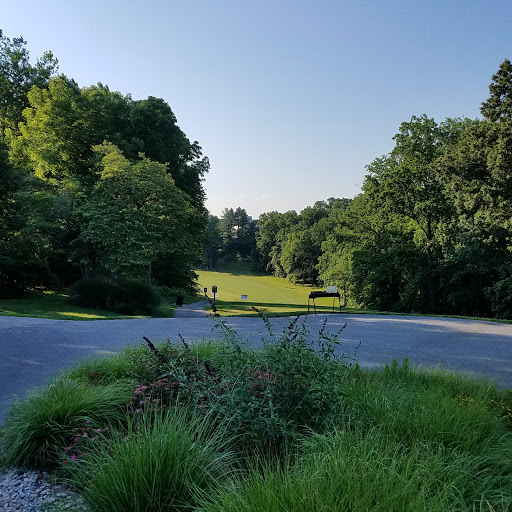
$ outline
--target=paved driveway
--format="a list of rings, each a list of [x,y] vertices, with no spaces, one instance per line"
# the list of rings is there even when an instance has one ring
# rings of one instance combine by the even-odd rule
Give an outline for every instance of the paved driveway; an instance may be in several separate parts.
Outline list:
[[[306,324],[314,336],[326,316],[328,330],[335,333],[346,321],[347,325],[341,336],[345,352],[352,353],[359,344],[357,359],[365,367],[377,367],[389,362],[395,357],[400,361],[406,356],[414,364],[438,366],[472,375],[483,376],[494,380],[500,385],[512,389],[512,324],[453,319],[415,317],[360,315],[309,315]],[[28,390],[46,383],[55,372],[71,365],[82,358],[116,352],[128,345],[142,343],[142,336],[146,336],[153,341],[176,340],[179,332],[189,341],[210,337],[215,323],[212,318],[143,319],[92,321],[66,321],[31,318],[0,317],[0,424],[5,417],[8,407],[14,396],[23,396]],[[227,323],[252,344],[261,343],[261,337],[265,330],[262,321],[257,318],[230,318]],[[276,332],[289,323],[290,319],[272,319]]]

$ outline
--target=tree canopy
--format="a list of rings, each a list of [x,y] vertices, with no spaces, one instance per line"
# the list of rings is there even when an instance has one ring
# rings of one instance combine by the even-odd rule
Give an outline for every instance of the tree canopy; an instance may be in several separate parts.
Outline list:
[[[261,266],[276,275],[320,285],[336,285],[344,291],[349,304],[387,310],[491,316],[512,318],[512,70],[510,60],[504,60],[489,85],[490,97],[482,103],[483,120],[447,119],[439,123],[425,115],[415,116],[400,125],[392,152],[377,158],[368,167],[361,194],[354,199],[315,205],[299,214],[270,212],[260,216],[257,244]]]
[[[401,123],[394,138],[393,150],[369,163],[361,194],[353,199],[328,198],[298,212],[265,212],[254,222],[243,207],[226,208],[219,219],[206,211],[203,181],[210,164],[197,141],[191,141],[180,128],[171,107],[164,99],[152,96],[138,101],[101,83],[84,87],[58,71],[58,62],[50,51],[32,63],[24,38],[6,38],[0,31],[0,289],[17,294],[22,285],[63,286],[79,278],[130,276],[170,286],[192,286],[194,276],[192,265],[203,258],[211,268],[218,256],[251,258],[254,268],[307,285],[337,285],[344,293],[347,304],[390,310],[512,317],[512,63],[505,59],[491,79],[488,98],[481,103],[482,120],[449,119],[439,122],[423,114]]]
[[[86,278],[101,274],[114,275],[121,273],[142,279],[152,275],[156,282],[172,286],[192,285],[192,263],[201,259],[202,236],[207,220],[202,182],[210,166],[198,143],[190,141],[179,127],[170,106],[161,98],[149,97],[143,100],[135,100],[102,84],[81,87],[71,78],[57,74],[57,61],[49,51],[32,65],[23,38],[8,39],[2,36],[0,42],[0,206],[2,213],[0,236],[3,244],[0,250],[0,275],[22,270],[27,284],[66,284],[81,276]]]
[[[487,100],[483,102],[480,111],[485,118],[493,122],[504,121],[512,121],[512,64],[509,59],[505,59],[501,64],[496,74],[492,75],[492,81],[489,87],[490,96]]]

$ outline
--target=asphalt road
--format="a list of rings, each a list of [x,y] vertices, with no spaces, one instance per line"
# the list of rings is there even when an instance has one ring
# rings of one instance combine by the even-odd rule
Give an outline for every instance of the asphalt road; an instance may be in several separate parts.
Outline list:
[[[307,325],[312,335],[316,334],[327,316],[327,331],[336,332],[346,321],[347,325],[341,336],[345,353],[350,356],[359,345],[356,358],[362,366],[372,368],[388,363],[395,357],[400,361],[406,356],[414,364],[431,367],[437,366],[463,373],[492,379],[501,386],[512,389],[512,324],[466,320],[418,317],[357,315],[309,315]],[[211,332],[216,322],[211,318],[141,319],[95,321],[67,321],[32,318],[0,317],[0,425],[4,420],[11,402],[17,396],[22,397],[29,391],[48,382],[55,373],[86,357],[115,353],[128,345],[143,343],[142,336],[146,336],[153,341],[178,340],[178,332],[188,341],[199,340],[216,334]],[[259,318],[228,318],[228,325],[236,330],[241,338],[254,345],[259,344],[266,329]],[[289,323],[290,319],[271,319],[276,333]]]

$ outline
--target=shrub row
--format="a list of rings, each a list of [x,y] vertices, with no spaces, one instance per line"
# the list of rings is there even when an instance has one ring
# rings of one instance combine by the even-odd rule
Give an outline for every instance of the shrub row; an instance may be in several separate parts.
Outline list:
[[[156,288],[148,283],[124,278],[119,278],[115,284],[104,278],[94,278],[96,279],[81,280],[74,283],[70,288],[72,302],[80,306],[105,309],[128,315],[153,315],[161,302],[161,298]]]

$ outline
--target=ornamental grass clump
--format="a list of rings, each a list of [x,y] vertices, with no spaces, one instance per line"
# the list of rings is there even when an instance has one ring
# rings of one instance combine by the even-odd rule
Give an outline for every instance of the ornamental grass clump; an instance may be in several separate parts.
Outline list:
[[[450,446],[438,442],[418,439],[406,443],[389,436],[387,429],[377,426],[367,431],[357,431],[337,430],[329,436],[314,436],[304,442],[304,456],[301,474],[310,478],[318,483],[317,488],[325,503],[337,510],[375,511],[457,510],[509,510],[512,503],[510,469],[505,473],[495,470],[487,470],[488,457],[495,459],[500,450],[510,445],[510,440],[499,442],[487,453],[477,453],[464,449],[464,442],[457,446]]]
[[[229,478],[233,461],[227,446],[227,436],[221,427],[214,428],[209,418],[199,418],[178,407],[164,411],[156,411],[139,416],[137,421],[129,420],[127,434],[109,439],[107,443],[99,441],[92,444],[82,458],[70,464],[74,483],[83,489],[82,494],[94,512],[152,512],[192,510],[200,497],[205,498]]]
[[[277,512],[349,510],[355,512],[397,512],[473,510],[509,510],[512,505],[512,482],[509,468],[507,473],[481,469],[486,465],[485,455],[463,453],[439,443],[422,441],[406,444],[389,437],[385,429],[374,427],[367,431],[351,430],[335,430],[326,435],[315,434],[304,439],[299,451],[291,461],[273,464],[264,461],[232,485],[221,488],[207,500],[203,500],[196,512]],[[494,447],[498,452],[504,445]]]
[[[118,354],[111,353],[108,357],[98,357],[87,359],[82,361],[71,369],[66,374],[70,379],[84,382],[89,384],[106,385],[123,381],[131,381],[130,376],[132,366],[127,356],[127,350],[122,353]]]
[[[125,415],[126,403],[130,396],[130,388],[124,383],[105,386],[95,386],[62,377],[54,381],[46,388],[14,403],[3,427],[2,436],[6,449],[6,462],[13,466],[41,469],[53,468],[57,466],[69,439],[73,434],[75,428],[79,428],[87,421],[91,421],[98,425],[118,421]]]
[[[500,392],[491,384],[468,379],[437,370],[410,369],[407,360],[403,365],[392,372],[387,368],[380,372],[366,373],[372,379],[350,389],[352,414],[358,418],[358,428],[363,431],[378,426],[386,429],[388,436],[406,443],[418,441],[436,442],[455,449],[459,452],[498,454],[492,447],[504,441],[499,464],[512,459],[512,434],[508,419],[506,401],[509,394]]]

